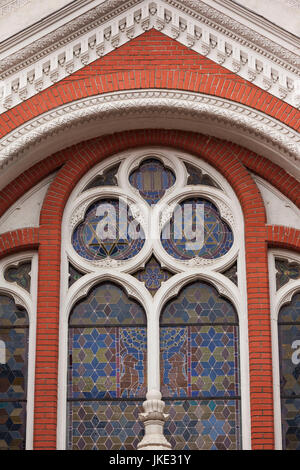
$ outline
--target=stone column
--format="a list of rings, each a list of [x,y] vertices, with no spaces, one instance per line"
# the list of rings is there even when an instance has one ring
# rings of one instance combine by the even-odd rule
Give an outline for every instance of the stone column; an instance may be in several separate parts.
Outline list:
[[[145,424],[145,434],[141,442],[137,446],[137,450],[171,450],[171,444],[166,439],[163,433],[164,422],[168,419],[169,415],[163,413],[165,403],[161,399],[161,393],[156,390],[150,390],[146,396],[146,400],[143,404],[145,412],[139,414],[139,418]]]

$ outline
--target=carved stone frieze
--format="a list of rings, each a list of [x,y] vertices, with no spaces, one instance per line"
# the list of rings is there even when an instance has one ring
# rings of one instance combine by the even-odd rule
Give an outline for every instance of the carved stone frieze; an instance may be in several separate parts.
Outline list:
[[[10,133],[0,141],[0,169],[17,159],[22,157],[22,152],[37,144],[41,144],[42,140],[66,131],[75,125],[97,119],[102,119],[106,120],[110,117],[137,116],[147,110],[147,116],[167,115],[190,118],[200,120],[211,121],[229,129],[234,126],[241,134],[252,136],[256,140],[273,147],[281,152],[293,165],[299,161],[299,137],[296,132],[273,119],[252,109],[226,100],[193,93],[162,90],[145,90],[139,91],[113,93],[108,95],[93,97],[68,104],[40,116]]]
[[[294,83],[298,78],[300,57],[260,34],[255,30],[240,23],[214,8],[199,0],[157,0],[150,3],[140,0],[108,0],[92,9],[23,48],[6,57],[0,61],[0,77],[5,85],[5,99],[0,100],[0,113],[14,106],[70,74],[153,27],[199,53],[224,66],[294,106],[298,106],[298,101],[294,91]],[[13,87],[21,81],[23,70],[28,70],[29,65],[33,69],[34,81],[26,83],[26,90],[22,89],[22,93],[11,93]],[[272,68],[273,77],[284,76],[282,83],[263,79],[266,69]],[[244,67],[245,61],[250,54],[252,58],[253,67]]]

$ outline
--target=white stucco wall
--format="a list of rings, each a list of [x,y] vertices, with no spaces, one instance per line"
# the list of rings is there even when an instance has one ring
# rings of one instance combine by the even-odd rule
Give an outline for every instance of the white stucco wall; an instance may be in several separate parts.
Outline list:
[[[70,3],[72,3],[72,0],[49,0],[45,1],[37,0],[2,0],[0,3],[0,41],[5,39],[11,36],[42,19],[61,8]]]
[[[298,36],[300,35],[300,0],[231,0],[235,3],[237,3],[270,21],[288,31]]]

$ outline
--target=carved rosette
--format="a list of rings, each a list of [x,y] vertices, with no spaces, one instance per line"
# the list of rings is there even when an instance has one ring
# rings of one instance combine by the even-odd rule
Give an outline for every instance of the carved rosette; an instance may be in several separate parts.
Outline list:
[[[146,400],[143,404],[144,410],[145,412],[139,414],[139,419],[145,424],[145,434],[141,442],[137,446],[137,450],[171,450],[171,444],[166,439],[163,433],[164,422],[168,419],[169,415],[163,412],[165,404],[161,399],[161,393],[156,390],[150,390],[146,396]]]

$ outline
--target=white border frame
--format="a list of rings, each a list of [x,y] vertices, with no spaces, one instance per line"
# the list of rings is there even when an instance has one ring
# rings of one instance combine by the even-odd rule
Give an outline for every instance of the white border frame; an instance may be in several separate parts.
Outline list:
[[[276,275],[275,258],[286,259],[286,260],[296,262],[300,264],[300,255],[292,251],[283,249],[273,249],[268,252],[269,270],[270,296],[271,326],[272,343],[273,379],[274,411],[275,450],[282,450],[282,433],[281,410],[280,383],[279,345],[278,336],[278,317],[281,307],[285,304],[290,302],[294,294],[298,291],[300,292],[300,279],[290,281],[279,289],[276,291]]]
[[[27,384],[27,399],[26,422],[26,450],[33,450],[34,409],[35,372],[36,343],[37,305],[37,289],[38,267],[38,254],[35,252],[23,252],[7,257],[0,261],[0,293],[12,296],[17,304],[23,306],[27,311],[29,322],[28,359]],[[31,284],[30,293],[16,284],[6,281],[4,277],[4,273],[7,267],[18,264],[26,261],[31,261]]]
[[[145,310],[147,318],[147,388],[160,390],[160,379],[159,362],[160,358],[159,327],[159,318],[162,307],[168,299],[176,295],[183,286],[195,279],[207,280],[223,295],[232,301],[238,313],[240,337],[240,364],[242,443],[243,449],[251,449],[248,330],[247,298],[243,215],[238,199],[226,179],[208,164],[196,157],[177,150],[158,147],[143,147],[139,149],[129,150],[108,158],[96,165],[81,179],[72,192],[66,205],[62,221],[62,243],[60,309],[59,342],[57,449],[66,449],[67,399],[68,317],[73,305],[100,281],[111,280],[124,288],[128,295],[141,303]],[[140,209],[137,213],[147,237],[148,227],[154,227],[154,239],[146,241],[140,253],[126,262],[116,263],[112,260],[97,265],[82,258],[76,253],[71,244],[71,235],[74,228],[83,218],[87,207],[99,194],[99,188],[94,188],[81,192],[92,178],[120,161],[118,173],[119,187],[101,187],[101,197],[124,195],[131,201],[140,202]],[[213,201],[220,211],[222,217],[231,227],[234,233],[234,244],[225,256],[218,258],[213,262],[199,258],[195,264],[177,261],[166,253],[160,245],[160,230],[170,215],[161,222],[160,211],[165,204],[171,205],[179,199],[200,195]],[[138,167],[141,161],[150,157],[158,158],[176,174],[176,183],[168,189],[162,199],[151,209],[138,193],[128,182],[128,176],[132,170]],[[152,252],[162,265],[175,273],[161,288],[153,298],[144,285],[130,275],[145,265]],[[222,189],[201,185],[185,187],[187,177],[183,160],[194,165],[213,178]],[[238,287],[220,272],[232,265],[237,260],[239,283]],[[68,262],[87,274],[68,287]],[[150,214],[155,220],[150,223]]]

